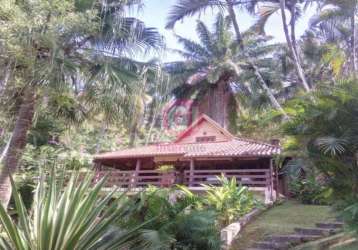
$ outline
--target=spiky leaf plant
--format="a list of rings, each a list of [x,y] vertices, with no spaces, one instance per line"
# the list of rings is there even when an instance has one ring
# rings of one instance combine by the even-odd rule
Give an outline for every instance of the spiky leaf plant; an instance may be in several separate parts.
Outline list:
[[[32,250],[66,250],[113,249],[129,249],[134,245],[141,245],[145,248],[146,243],[142,240],[141,231],[143,224],[132,227],[128,230],[112,226],[114,222],[122,217],[126,210],[120,207],[118,200],[110,203],[113,197],[114,191],[104,196],[100,194],[105,178],[92,186],[92,175],[89,174],[82,178],[77,174],[73,174],[68,181],[62,176],[56,178],[53,172],[48,179],[42,173],[34,195],[34,203],[32,212],[27,211],[20,195],[12,178],[11,181],[16,208],[17,216],[15,221],[1,204],[0,206],[0,220],[5,234],[0,236],[0,245],[1,249]]]

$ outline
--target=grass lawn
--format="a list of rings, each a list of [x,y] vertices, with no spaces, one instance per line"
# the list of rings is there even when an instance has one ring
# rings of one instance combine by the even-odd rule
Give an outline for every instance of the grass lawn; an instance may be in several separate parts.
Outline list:
[[[320,222],[335,221],[335,215],[328,206],[307,205],[303,205],[295,201],[287,201],[282,204],[274,207],[265,212],[254,221],[253,221],[246,226],[235,241],[231,249],[234,250],[241,250],[247,248],[255,241],[262,240],[265,236],[275,234],[287,234],[292,233],[295,227],[311,227],[315,225],[315,223]]]

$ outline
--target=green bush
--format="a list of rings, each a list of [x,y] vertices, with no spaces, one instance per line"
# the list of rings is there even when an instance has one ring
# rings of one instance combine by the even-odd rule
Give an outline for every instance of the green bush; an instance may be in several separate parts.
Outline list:
[[[320,183],[313,177],[306,178],[298,179],[291,180],[290,185],[290,192],[293,198],[296,198],[304,204],[324,205],[328,205],[331,192],[331,189]]]
[[[353,195],[349,198],[344,199],[346,200],[340,200],[339,202],[335,203],[335,206],[334,206],[336,210],[340,211],[340,215],[341,217],[351,230],[352,230],[358,234],[358,199]]]
[[[18,191],[20,195],[21,196],[26,209],[29,210],[31,209],[33,203],[34,193],[36,186],[32,178],[27,176],[23,177],[16,178],[16,185],[18,189]],[[15,202],[14,197],[11,197],[10,204],[8,205],[12,208],[15,207]]]
[[[186,249],[199,250],[203,249],[214,250],[219,250],[221,245],[220,236],[220,230],[216,223],[216,214],[214,211],[198,209],[197,205],[200,199],[198,196],[190,194],[184,194],[173,189],[158,189],[153,187],[127,200],[127,204],[128,208],[127,215],[121,222],[120,226],[131,226],[139,224],[143,221],[151,221],[145,225],[145,228],[159,233],[156,236],[156,244],[152,249],[173,249],[182,250]]]
[[[303,158],[310,163],[311,169],[318,170],[319,175],[324,175],[327,184],[331,189],[333,197],[335,201],[343,200],[353,194],[358,196],[358,139],[357,135],[358,113],[358,88],[357,79],[353,79],[343,80],[332,87],[324,85],[317,87],[313,96],[307,96],[296,98],[288,103],[287,106],[291,119],[286,122],[283,127],[284,132],[291,140],[295,142],[296,149],[288,152],[292,156]]]
[[[175,233],[176,243],[174,249],[183,250],[189,249],[196,250],[201,250],[203,249],[212,250],[221,249],[221,244],[218,226],[215,225],[216,215],[214,211],[207,210],[207,211],[194,210],[187,214],[183,214],[179,216],[176,220],[175,227]]]
[[[201,185],[207,189],[206,193],[203,198],[203,204],[207,207],[217,212],[218,216],[218,221],[220,225],[225,226],[229,224],[235,220],[251,211],[254,207],[260,205],[256,200],[253,195],[253,193],[249,191],[247,187],[241,186],[237,186],[236,178],[231,178],[229,181],[226,177],[222,176],[221,177],[217,177],[221,185],[216,186],[210,185]]]

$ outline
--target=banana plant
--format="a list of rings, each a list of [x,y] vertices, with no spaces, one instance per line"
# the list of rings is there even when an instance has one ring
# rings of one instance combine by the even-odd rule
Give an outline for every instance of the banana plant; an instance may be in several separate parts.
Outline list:
[[[207,190],[203,200],[204,204],[218,213],[218,220],[221,225],[226,225],[230,224],[233,220],[237,219],[242,216],[249,212],[255,207],[260,206],[260,204],[256,200],[251,192],[245,186],[237,185],[237,181],[235,177],[229,179],[222,175],[217,177],[217,179],[220,184],[219,186],[201,184]]]

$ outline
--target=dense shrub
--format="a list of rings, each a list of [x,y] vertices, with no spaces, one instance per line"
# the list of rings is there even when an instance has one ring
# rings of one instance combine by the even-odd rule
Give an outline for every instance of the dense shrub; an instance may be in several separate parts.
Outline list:
[[[348,225],[351,229],[358,233],[358,199],[354,197],[350,198],[352,199],[346,199],[343,203],[341,200],[341,204],[336,204],[341,207],[342,211],[341,215],[344,220]]]
[[[179,216],[175,224],[175,239],[176,237],[175,249],[182,250],[190,249],[195,250],[207,249],[209,250],[220,249],[221,245],[219,230],[217,226],[215,225],[216,215],[214,211],[206,210],[195,210],[185,215]]]
[[[194,195],[185,195],[177,190],[169,189],[158,189],[153,187],[127,200],[127,206],[131,209],[128,209],[127,216],[119,222],[122,227],[134,226],[144,221],[150,221],[145,225],[145,229],[149,229],[158,232],[156,236],[156,245],[153,249],[191,249],[195,250],[204,249],[213,250],[220,249],[221,244],[220,239],[220,230],[216,223],[216,214],[214,211],[197,209],[200,198]]]
[[[202,185],[206,190],[206,192],[196,199],[196,206],[200,209],[207,209],[211,210],[215,212],[217,216],[217,223],[222,227],[226,226],[235,220],[251,211],[255,207],[261,207],[262,205],[254,196],[252,192],[249,191],[247,187],[237,185],[236,178],[227,179],[226,177],[222,176],[217,177],[219,184],[218,186],[212,185]],[[180,188],[187,196],[192,197],[196,197],[188,188],[181,186]]]
[[[296,142],[297,150],[297,155],[309,162],[311,167],[316,170],[319,174],[324,176],[327,185],[330,189],[334,203],[344,215],[345,220],[354,227],[358,228],[358,208],[357,204],[358,196],[358,100],[358,87],[357,80],[353,78],[339,82],[332,86],[321,86],[316,89],[313,96],[294,99],[289,105],[289,110],[291,118],[283,127],[285,134],[290,136]],[[308,200],[312,200],[311,198],[321,191],[320,187],[313,183],[304,184],[303,193],[308,196]]]
[[[319,182],[313,177],[307,177],[309,178],[304,178],[291,180],[290,185],[290,192],[293,198],[295,198],[302,202],[304,204],[327,205],[331,202],[329,202],[329,198],[331,191],[331,189],[323,185]]]
[[[340,83],[333,87],[323,86],[315,91],[315,96],[299,98],[297,98],[290,102],[289,107],[291,118],[284,126],[283,129],[286,135],[290,136],[291,141],[295,141],[296,147],[295,152],[290,151],[291,156],[297,155],[310,162],[310,166],[315,169],[319,175],[323,175],[327,181],[326,183],[332,188],[334,199],[344,199],[352,194],[358,195],[358,132],[357,128],[358,120],[358,86],[356,80],[348,80]]]
[[[22,177],[16,178],[16,183],[18,190],[19,193],[22,198],[24,205],[27,210],[31,209],[33,203],[34,193],[36,186],[36,185],[31,177],[32,176],[26,176]],[[11,197],[10,204],[9,203],[10,208],[14,208],[15,206],[15,201],[13,197]]]
[[[218,186],[210,185],[202,185],[207,189],[206,193],[203,198],[203,204],[207,207],[217,212],[218,216],[218,221],[220,225],[224,226],[229,224],[235,220],[251,211],[255,206],[260,205],[254,197],[252,192],[249,191],[247,187],[239,186],[238,188],[236,178],[231,178],[230,180],[223,176],[220,177],[217,177],[220,183]]]

